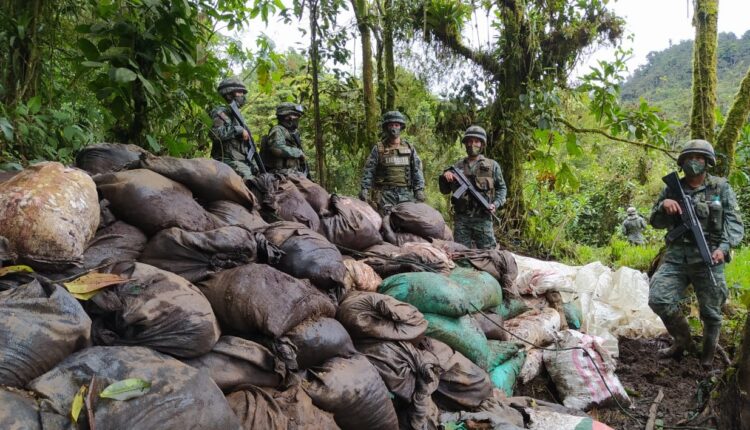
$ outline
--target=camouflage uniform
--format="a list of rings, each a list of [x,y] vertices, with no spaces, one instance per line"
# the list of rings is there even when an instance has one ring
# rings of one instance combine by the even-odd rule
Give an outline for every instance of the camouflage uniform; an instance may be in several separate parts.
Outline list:
[[[470,248],[474,247],[481,249],[493,248],[497,245],[494,232],[492,215],[466,192],[460,199],[452,199],[455,217],[454,228],[454,240]],[[479,154],[477,160],[472,163],[467,157],[455,163],[453,167],[460,169],[490,204],[494,204],[496,208],[502,207],[506,199],[507,189],[498,163]],[[447,194],[456,190],[459,185],[456,181],[450,183],[441,175],[438,180],[441,193]]]
[[[630,244],[637,245],[641,245],[645,244],[645,238],[643,235],[643,231],[647,225],[645,220],[639,214],[629,214],[622,224],[622,232],[627,238]]]
[[[211,155],[213,159],[223,162],[233,168],[244,179],[248,181],[258,170],[255,160],[247,161],[247,155],[252,144],[252,140],[243,140],[243,133],[244,129],[232,113],[230,105],[215,107],[210,113],[213,124],[210,134],[212,145]],[[238,104],[244,103],[244,94],[248,92],[243,83],[237,78],[226,78],[220,83],[216,91],[229,102],[240,99],[233,98],[237,92],[242,92],[241,100]]]
[[[370,200],[381,214],[385,213],[391,207],[400,203],[416,201],[415,193],[424,192],[425,184],[422,168],[422,163],[415,149],[406,140],[402,140],[398,146],[387,146],[383,141],[374,146],[365,164],[361,186],[362,190],[372,190]]]
[[[287,174],[300,172],[307,175],[306,164],[300,138],[298,131],[291,132],[282,125],[276,125],[270,130],[268,135],[263,140],[260,153],[262,161],[268,172]]]

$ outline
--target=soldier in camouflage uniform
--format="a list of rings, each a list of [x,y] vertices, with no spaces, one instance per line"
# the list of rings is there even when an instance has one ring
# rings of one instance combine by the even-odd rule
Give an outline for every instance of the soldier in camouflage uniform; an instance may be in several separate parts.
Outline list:
[[[643,235],[643,231],[647,225],[645,220],[637,212],[635,207],[629,207],[627,210],[627,216],[622,225],[622,232],[627,238],[631,245],[641,245],[645,244],[645,239]]]
[[[386,213],[394,206],[403,202],[425,202],[425,183],[422,168],[422,163],[416,151],[410,143],[399,137],[406,124],[405,118],[398,110],[384,113],[381,124],[384,137],[382,141],[374,146],[365,164],[359,196],[361,200],[370,202],[382,215]]]
[[[263,138],[260,151],[261,159],[268,172],[286,174],[295,174],[300,173],[308,177],[308,170],[305,156],[302,146],[298,127],[299,121],[303,113],[303,106],[293,103],[285,102],[278,105],[276,109],[277,125],[271,128],[268,135]]]
[[[460,199],[452,199],[454,210],[454,240],[468,247],[481,249],[494,248],[496,244],[493,226],[493,213],[505,204],[507,190],[500,167],[496,161],[484,157],[481,153],[487,142],[485,129],[476,125],[468,127],[464,135],[462,141],[466,147],[467,157],[455,163],[453,167],[462,171],[475,187],[491,205],[492,213],[489,212],[466,192]],[[459,186],[453,172],[445,171],[439,178],[440,191],[444,194],[452,192]]]
[[[652,278],[650,284],[649,305],[654,312],[658,314],[674,339],[673,346],[658,351],[661,357],[678,357],[686,350],[694,351],[689,325],[679,306],[685,298],[688,285],[692,284],[698,300],[703,327],[703,347],[701,355],[701,363],[704,368],[711,368],[722,321],[722,307],[727,297],[727,289],[724,272],[724,263],[730,260],[730,249],[737,246],[743,238],[744,230],[735,193],[725,179],[706,174],[706,165],[715,166],[714,151],[710,143],[704,140],[691,140],[686,143],[678,158],[678,164],[685,174],[681,181],[685,194],[691,197],[695,211],[710,247],[714,265],[709,268],[702,260],[696,243],[689,231],[668,243],[662,264]],[[665,188],[661,193],[651,212],[650,222],[653,227],[672,230],[681,224],[680,215],[681,209],[671,191]],[[713,271],[715,285],[707,271]]]
[[[213,143],[211,154],[212,158],[225,163],[234,169],[245,180],[250,179],[258,170],[255,161],[248,161],[247,156],[249,149],[252,144],[249,133],[244,129],[233,115],[229,106],[225,105],[214,108],[210,114],[213,124],[210,134]],[[247,90],[244,84],[237,78],[228,78],[221,81],[217,89],[220,95],[230,104],[233,100],[240,107],[246,103],[246,96]]]

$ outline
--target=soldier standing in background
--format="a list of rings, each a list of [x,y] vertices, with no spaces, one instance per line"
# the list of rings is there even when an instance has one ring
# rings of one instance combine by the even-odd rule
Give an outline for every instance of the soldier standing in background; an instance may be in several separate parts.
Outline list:
[[[401,133],[406,125],[405,117],[399,111],[390,111],[383,115],[381,125],[384,137],[381,142],[374,146],[365,164],[359,196],[361,200],[368,201],[383,215],[396,205],[405,202],[425,202],[425,183],[422,168],[422,163],[413,146],[401,137]]]
[[[210,114],[213,124],[210,134],[212,142],[211,157],[228,165],[244,179],[248,180],[259,171],[255,162],[247,159],[252,141],[248,132],[233,115],[228,105],[223,105],[213,109]],[[222,80],[217,89],[220,95],[225,99],[228,104],[234,100],[239,108],[246,103],[246,96],[247,90],[244,84],[237,78],[232,77]]]
[[[501,168],[496,161],[484,157],[481,153],[487,142],[485,130],[479,126],[473,125],[466,130],[462,139],[466,149],[467,157],[455,163],[453,167],[461,171],[490,204],[492,212],[488,212],[484,207],[466,192],[460,199],[452,199],[454,210],[454,240],[468,247],[481,249],[494,248],[496,244],[493,226],[493,215],[495,210],[503,206],[506,200],[507,188],[502,176]],[[455,190],[459,186],[453,173],[446,170],[439,178],[440,193],[447,194]]]
[[[706,167],[715,165],[716,160],[713,148],[706,140],[689,140],[678,157],[678,163],[685,175],[680,181],[685,195],[690,197],[710,249],[713,265],[708,267],[702,259],[695,239],[689,232],[679,236],[667,244],[662,264],[650,280],[649,306],[661,318],[674,341],[671,347],[658,350],[661,357],[678,357],[686,350],[691,351],[695,349],[693,344],[687,319],[680,309],[680,304],[686,297],[688,285],[692,285],[698,300],[701,318],[703,322],[703,348],[701,354],[701,365],[710,369],[718,340],[722,321],[722,306],[726,300],[728,292],[724,272],[724,263],[730,260],[730,250],[741,242],[744,232],[736,196],[726,179],[706,174]],[[649,223],[655,228],[666,228],[670,231],[680,226],[682,209],[670,188],[664,188],[652,210]]]
[[[272,173],[291,174],[300,173],[309,177],[309,173],[298,127],[300,118],[303,114],[303,106],[293,103],[285,102],[279,104],[276,109],[277,125],[271,128],[268,135],[263,138],[260,151],[261,159],[268,172]]]
[[[645,237],[642,235],[647,225],[645,220],[637,212],[635,207],[629,207],[627,210],[627,216],[622,225],[622,232],[627,238],[627,239],[631,245],[641,245],[645,244]]]

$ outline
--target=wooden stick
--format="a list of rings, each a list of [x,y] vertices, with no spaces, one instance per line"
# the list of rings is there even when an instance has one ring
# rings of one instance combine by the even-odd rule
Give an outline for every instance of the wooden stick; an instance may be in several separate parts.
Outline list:
[[[717,343],[717,350],[719,351],[720,355],[727,366],[731,366],[733,364],[732,363],[726,351],[722,346]]]
[[[651,406],[649,410],[649,417],[646,425],[645,430],[654,430],[656,418],[658,407],[664,397],[663,392],[660,388],[659,391]]]

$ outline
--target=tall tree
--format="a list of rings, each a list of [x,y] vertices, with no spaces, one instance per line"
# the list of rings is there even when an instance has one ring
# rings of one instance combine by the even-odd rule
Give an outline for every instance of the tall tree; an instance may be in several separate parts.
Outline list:
[[[394,21],[396,17],[393,0],[383,0],[383,54],[385,98],[384,103],[384,110],[389,111],[395,108],[396,87],[395,80],[394,40]]]
[[[716,169],[718,174],[723,176],[728,177],[734,164],[736,144],[739,135],[742,128],[747,121],[750,113],[750,68],[744,78],[737,93],[723,125],[716,139],[716,143],[715,147],[718,152],[725,155],[725,159],[720,161]]]
[[[319,72],[320,64],[319,46],[320,42],[318,38],[319,29],[318,25],[319,11],[319,0],[309,0],[310,38],[310,57],[312,81],[313,114],[314,122],[314,143],[316,150],[316,163],[318,179],[321,186],[325,187],[326,181],[325,156],[325,147],[323,141],[320,112]]]
[[[363,97],[366,129],[365,138],[365,147],[371,147],[377,135],[378,107],[374,85],[373,55],[372,48],[371,27],[373,20],[370,10],[371,9],[369,0],[351,0],[352,7],[354,11],[358,29],[360,33],[362,52],[362,75]]]
[[[693,100],[690,123],[691,137],[695,139],[704,139],[714,143],[714,131],[715,125],[714,112],[717,106],[717,79],[716,75],[718,38],[717,26],[718,16],[718,0],[694,0],[694,10],[693,25],[695,29],[695,37],[693,63]]]

